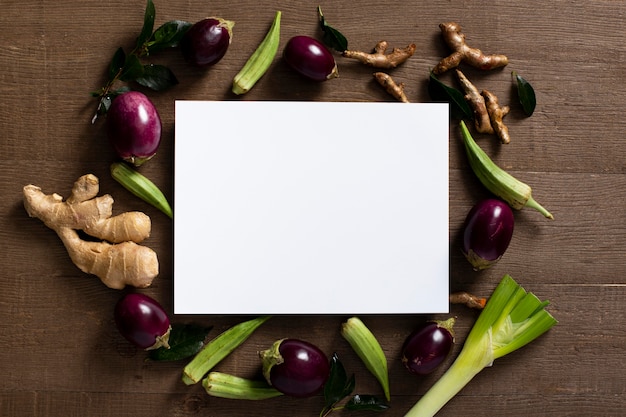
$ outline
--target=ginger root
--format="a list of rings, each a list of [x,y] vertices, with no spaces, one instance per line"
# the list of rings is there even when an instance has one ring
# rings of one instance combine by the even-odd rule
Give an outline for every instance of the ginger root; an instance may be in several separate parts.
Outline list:
[[[496,95],[486,90],[482,90],[481,94],[485,99],[486,106],[490,119],[491,124],[496,134],[500,139],[502,144],[506,144],[510,143],[510,138],[508,128],[503,121],[504,116],[508,114],[510,110],[509,106],[500,106]]]
[[[487,133],[492,134],[494,132],[486,106],[485,99],[478,90],[467,78],[461,71],[457,69],[456,73],[459,81],[465,94],[465,99],[468,103],[473,111],[475,128],[480,133]]]
[[[416,45],[412,43],[405,48],[393,48],[391,53],[385,54],[388,48],[388,42],[384,41],[381,41],[376,44],[372,53],[368,53],[360,51],[345,50],[342,54],[345,57],[355,59],[363,63],[363,64],[382,69],[391,69],[396,67],[403,63],[415,53]]]
[[[158,262],[156,253],[152,249],[137,244],[150,236],[151,222],[148,216],[140,212],[128,212],[112,217],[113,198],[109,195],[96,197],[99,191],[99,180],[94,175],[88,174],[79,178],[75,183],[70,196],[64,201],[59,194],[44,194],[40,187],[31,184],[24,187],[24,206],[29,216],[38,218],[47,226],[55,231],[62,241],[73,263],[84,272],[98,276],[109,288],[121,289],[128,285],[141,288],[149,286],[158,274]],[[82,240],[76,230],[80,230],[93,237],[102,241]]]
[[[410,103],[404,91],[404,83],[396,83],[388,74],[381,72],[375,72],[374,76],[378,83],[392,96],[398,100],[405,103]]]
[[[449,298],[450,304],[462,304],[470,308],[481,309],[485,307],[487,300],[486,298],[476,296],[470,293],[462,291],[463,292],[455,292],[450,294]]]
[[[500,106],[497,96],[487,90],[483,90],[479,93],[478,89],[469,81],[461,71],[457,69],[456,72],[460,83],[465,93],[464,98],[469,104],[473,111],[475,128],[480,133],[495,133],[503,144],[511,143],[508,128],[504,123],[503,118],[508,114],[510,110],[509,106]]]
[[[461,31],[460,25],[455,22],[449,22],[439,24],[444,41],[453,52],[448,56],[442,59],[432,71],[435,74],[440,74],[457,67],[463,62],[480,69],[488,70],[508,65],[508,58],[504,55],[497,54],[493,55],[486,55],[480,49],[469,47],[466,43],[465,36]]]

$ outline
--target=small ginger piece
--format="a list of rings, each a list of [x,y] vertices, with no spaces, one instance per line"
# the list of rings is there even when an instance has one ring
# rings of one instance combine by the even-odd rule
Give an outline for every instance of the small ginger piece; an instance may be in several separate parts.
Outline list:
[[[377,72],[373,74],[375,78],[382,87],[392,96],[398,100],[404,103],[410,103],[404,91],[404,83],[396,83],[388,74],[381,72]]]
[[[476,130],[480,133],[487,133],[492,134],[494,132],[486,106],[485,99],[478,90],[459,69],[456,69],[457,76],[465,94],[465,99],[469,104],[472,109],[474,116],[474,123]]]
[[[493,129],[504,145],[510,143],[510,138],[508,128],[503,121],[504,116],[508,114],[510,110],[509,106],[500,106],[498,99],[494,94],[484,89],[481,94],[485,99],[487,109]]]
[[[465,35],[461,32],[461,28],[459,24],[455,22],[449,22],[439,24],[444,41],[453,52],[448,56],[442,59],[432,71],[435,74],[440,74],[457,67],[463,62],[474,67],[484,70],[488,70],[508,65],[508,57],[500,54],[488,55],[484,54],[480,49],[470,47],[466,44]]]
[[[392,69],[403,63],[414,54],[417,46],[413,43],[404,48],[393,48],[390,54],[385,54],[388,48],[388,41],[381,41],[376,44],[372,53],[368,53],[360,51],[345,50],[342,54],[345,57],[355,59],[363,63],[363,64],[382,69]]]
[[[470,308],[481,309],[485,307],[487,300],[486,298],[479,297],[464,291],[460,292],[451,293],[449,297],[450,304],[462,304]]]
[[[31,184],[23,187],[24,205],[29,216],[39,218],[45,225],[54,230],[61,239],[75,265],[85,272],[98,276],[109,288],[120,289],[128,285],[139,287],[147,287],[158,274],[158,262],[156,254],[152,249],[137,244],[150,236],[151,222],[148,216],[140,212],[128,212],[112,217],[113,198],[109,195],[97,197],[99,190],[99,182],[96,176],[89,174],[79,178],[75,183],[70,196],[65,200],[58,194],[44,194],[40,187]],[[80,230],[101,241],[82,240],[76,230]]]

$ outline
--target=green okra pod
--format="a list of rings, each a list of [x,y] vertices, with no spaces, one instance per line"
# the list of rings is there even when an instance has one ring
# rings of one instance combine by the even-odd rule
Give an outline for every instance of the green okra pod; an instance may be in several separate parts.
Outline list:
[[[388,368],[386,357],[377,339],[373,334],[358,317],[352,317],[342,324],[341,333],[364,363],[366,367],[376,378],[383,389],[387,401],[390,401],[390,394]]]
[[[173,218],[173,213],[170,205],[163,193],[154,183],[142,174],[125,163],[121,162],[114,162],[110,168],[112,177],[131,193],[165,213],[168,217]]]
[[[546,218],[553,219],[553,215],[547,210],[533,199],[531,187],[523,182],[517,179],[496,165],[474,140],[465,124],[462,120],[460,123],[462,136],[470,165],[475,174],[487,189],[497,196],[501,198],[513,208],[519,210],[527,206],[533,208],[543,214]]]
[[[207,343],[203,349],[184,367],[182,379],[184,383],[188,385],[194,384],[200,381],[204,376],[210,370],[239,346],[262,324],[270,318],[270,316],[261,316],[238,324],[228,329]]]
[[[238,74],[234,77],[232,90],[236,95],[246,94],[266,72],[269,68],[278,50],[280,38],[280,31],[281,11],[277,11],[272,24],[264,39],[251,56]]]
[[[240,377],[220,372],[213,371],[208,374],[206,378],[203,379],[202,384],[208,395],[223,398],[243,400],[262,400],[272,398],[283,395],[282,393],[272,387],[264,380],[253,380]]]

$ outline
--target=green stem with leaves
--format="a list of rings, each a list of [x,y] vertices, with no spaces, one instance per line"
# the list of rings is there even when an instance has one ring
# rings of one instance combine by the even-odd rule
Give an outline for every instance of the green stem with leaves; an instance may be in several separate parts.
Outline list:
[[[103,87],[97,91],[92,92],[92,96],[98,99],[97,111],[92,119],[92,123],[96,122],[97,117],[107,112],[113,99],[117,96],[129,90],[128,86],[114,87],[119,82],[137,82],[138,84],[156,91],[161,91],[179,83],[170,69],[162,65],[154,64],[142,64],[141,59],[161,50],[177,46],[187,30],[191,27],[191,23],[180,20],[172,20],[161,25],[158,29],[154,30],[156,11],[152,0],[147,0],[142,29],[136,40],[135,47],[127,55],[122,47],[118,48],[110,61],[107,73],[107,81]]]

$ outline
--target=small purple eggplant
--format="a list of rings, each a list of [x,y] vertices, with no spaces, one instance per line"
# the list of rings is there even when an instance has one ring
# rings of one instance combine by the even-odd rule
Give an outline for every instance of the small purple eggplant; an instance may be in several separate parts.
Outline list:
[[[330,371],[330,364],[326,355],[316,346],[306,341],[295,339],[283,339],[275,342],[270,349],[260,352],[263,365],[263,373],[268,383],[283,394],[294,397],[309,397],[319,392],[327,381]]]
[[[199,67],[208,67],[213,65],[220,61],[225,55],[232,41],[232,30],[234,22],[220,18],[210,17],[195,23],[185,34],[180,44],[182,54],[188,62]]]
[[[130,91],[116,97],[112,102],[111,106],[107,113],[106,123],[109,140],[119,157],[135,166],[139,166],[154,156],[160,144],[162,127],[159,113],[148,97],[141,92]]]
[[[514,217],[513,212],[509,205],[499,199],[486,199],[478,203],[471,209],[466,218],[463,233],[463,253],[476,271],[489,268],[499,261],[507,249],[512,238],[514,227]]]
[[[419,327],[408,336],[403,347],[402,354],[402,363],[412,374],[425,375],[435,370],[446,358],[450,353],[454,344],[454,335],[453,328],[455,321],[454,317],[444,321],[434,321],[428,322]]]
[[[322,43],[311,37],[300,35],[291,38],[287,43],[283,51],[283,57],[289,66],[302,75],[314,81],[325,81],[334,78],[338,76],[337,66],[332,54]]]
[[[117,303],[114,310],[114,316],[116,325],[122,336],[135,345],[143,349],[148,350],[156,349],[163,346],[169,349],[169,337],[171,329],[169,317],[161,305],[154,299],[146,295],[138,293],[128,293],[121,298]]]

